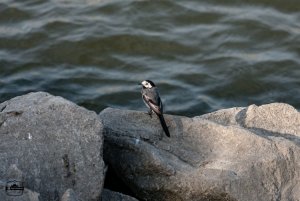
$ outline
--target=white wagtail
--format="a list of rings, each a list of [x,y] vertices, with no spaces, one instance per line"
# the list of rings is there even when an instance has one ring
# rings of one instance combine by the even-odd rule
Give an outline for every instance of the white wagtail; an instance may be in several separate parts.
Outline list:
[[[145,80],[141,82],[142,87],[141,94],[142,92],[142,97],[144,102],[149,109],[148,115],[149,114],[151,117],[153,111],[160,119],[160,122],[165,133],[169,138],[170,136],[170,134],[167,126],[164,119],[163,114],[163,105],[159,95],[158,89],[157,88],[153,82],[149,80]]]

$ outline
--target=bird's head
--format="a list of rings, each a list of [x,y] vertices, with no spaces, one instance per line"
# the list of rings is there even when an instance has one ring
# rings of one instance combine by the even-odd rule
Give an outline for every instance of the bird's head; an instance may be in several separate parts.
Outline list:
[[[142,84],[143,88],[150,89],[153,87],[155,87],[155,85],[152,81],[148,80],[145,80],[141,82],[141,86]]]

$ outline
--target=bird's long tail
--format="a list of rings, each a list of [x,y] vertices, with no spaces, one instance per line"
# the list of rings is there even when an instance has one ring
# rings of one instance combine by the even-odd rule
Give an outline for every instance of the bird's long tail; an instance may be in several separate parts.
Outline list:
[[[160,120],[160,122],[165,133],[169,138],[170,136],[170,134],[168,128],[164,119],[163,115],[161,114],[162,115],[158,115],[158,116]]]

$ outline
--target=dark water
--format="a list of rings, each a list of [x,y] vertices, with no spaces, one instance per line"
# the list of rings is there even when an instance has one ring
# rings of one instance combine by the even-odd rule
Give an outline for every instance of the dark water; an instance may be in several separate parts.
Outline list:
[[[0,102],[19,95],[34,91],[46,91],[69,99],[89,109],[99,112],[107,106],[130,109],[145,110],[137,83],[145,79],[152,79],[159,87],[167,113],[191,116],[206,113],[222,108],[274,102],[286,102],[300,109],[300,1],[292,0],[268,0],[239,1],[235,0],[173,1],[115,1],[93,0],[28,0],[24,1],[2,0],[0,4]]]

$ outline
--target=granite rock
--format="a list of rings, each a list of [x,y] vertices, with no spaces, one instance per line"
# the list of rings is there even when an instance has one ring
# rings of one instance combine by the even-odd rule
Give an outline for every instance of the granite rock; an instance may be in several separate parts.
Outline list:
[[[12,165],[14,165],[22,172],[22,178],[25,189],[28,189],[39,194],[39,200],[59,200],[68,188],[72,188],[80,200],[98,200],[100,197],[104,180],[104,163],[102,157],[103,135],[102,137],[103,128],[102,124],[95,112],[89,111],[63,98],[54,96],[43,92],[38,92],[16,97],[0,104],[0,180],[5,181],[9,179],[16,179],[9,173]],[[0,200],[8,199],[2,194],[0,194]]]
[[[170,131],[171,138],[165,136],[156,116],[151,117],[143,112],[107,108],[99,114],[103,122],[105,143],[104,148],[104,158],[119,176],[141,200],[172,201],[255,201],[300,201],[300,113],[290,105],[279,103],[258,106],[252,105],[245,108],[233,108],[220,110],[212,113],[192,118],[169,115],[165,115],[165,119]]]

